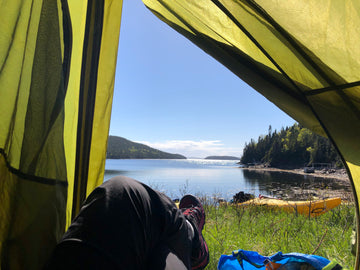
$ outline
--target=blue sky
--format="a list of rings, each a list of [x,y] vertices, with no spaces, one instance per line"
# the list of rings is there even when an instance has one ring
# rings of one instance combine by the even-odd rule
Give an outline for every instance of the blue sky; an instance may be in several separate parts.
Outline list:
[[[295,121],[250,87],[223,66],[181,35],[161,21],[148,10],[140,0],[125,0],[123,8],[112,115],[110,127],[110,135],[120,136],[136,142],[140,142],[164,151],[182,154],[188,157],[197,157],[201,158],[211,155],[230,155],[241,157],[243,146],[252,138],[257,139],[259,135],[267,133],[270,124],[273,130],[292,125]]]

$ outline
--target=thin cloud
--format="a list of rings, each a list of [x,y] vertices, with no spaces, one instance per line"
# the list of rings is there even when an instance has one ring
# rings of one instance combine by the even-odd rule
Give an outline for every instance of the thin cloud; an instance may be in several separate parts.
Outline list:
[[[220,140],[199,141],[183,140],[171,140],[163,142],[158,142],[136,141],[149,146],[156,149],[167,152],[181,154],[187,157],[205,157],[211,155],[223,155],[240,156],[242,150],[238,149],[230,148],[226,147]]]

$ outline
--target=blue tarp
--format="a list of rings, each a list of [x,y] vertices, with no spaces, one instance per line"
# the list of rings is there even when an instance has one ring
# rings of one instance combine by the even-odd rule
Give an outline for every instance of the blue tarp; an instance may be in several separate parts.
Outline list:
[[[282,254],[282,252],[279,252],[269,257],[260,255],[259,253],[252,251],[240,250],[235,251],[230,255],[221,255],[218,265],[218,270],[266,270],[266,262],[274,262],[280,264],[288,264],[303,263],[307,263],[313,266],[316,270],[320,270],[330,263],[328,259],[315,255],[310,255],[299,253],[292,253]]]

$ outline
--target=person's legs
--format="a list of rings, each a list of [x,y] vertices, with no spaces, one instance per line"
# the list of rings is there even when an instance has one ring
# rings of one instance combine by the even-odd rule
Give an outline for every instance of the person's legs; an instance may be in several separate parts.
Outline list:
[[[92,261],[91,266],[105,262],[115,267],[107,269],[182,269],[190,269],[190,260],[193,243],[193,230],[182,213],[169,198],[162,194],[153,190],[147,186],[127,177],[114,177],[93,191],[86,200],[80,212],[71,225],[56,249],[52,261],[66,261],[70,262],[76,259],[76,264],[87,263],[86,258]],[[154,264],[158,267],[148,267]],[[56,269],[69,269],[65,267]]]
[[[112,259],[107,257],[106,254],[101,253],[95,248],[86,245],[77,241],[66,241],[57,246],[50,261],[46,264],[45,270],[76,270],[82,269],[91,270],[100,270],[104,269],[109,270],[115,270],[124,269],[126,268],[119,267],[113,263]],[[161,246],[156,248],[155,248],[148,261],[146,266],[146,270],[189,270],[180,259],[166,246]]]
[[[95,248],[78,241],[72,241],[71,240],[62,242],[58,245],[56,247],[50,260],[47,264],[44,269],[47,270],[76,270],[82,269],[91,270],[98,270],[102,269],[113,270],[119,269],[113,262],[111,258],[108,257]]]
[[[188,270],[189,268],[185,266],[183,262],[179,258],[177,255],[172,252],[171,251],[168,247],[164,245],[160,245],[160,246],[155,248],[149,259],[148,264],[148,270]]]
[[[202,232],[205,222],[205,212],[203,207],[200,201],[194,196],[190,195],[185,195],[180,201],[179,207],[187,219],[191,224],[194,230],[193,246],[192,249],[191,260],[192,270],[197,270],[204,269],[207,265],[209,261],[209,256],[208,247],[202,234]]]

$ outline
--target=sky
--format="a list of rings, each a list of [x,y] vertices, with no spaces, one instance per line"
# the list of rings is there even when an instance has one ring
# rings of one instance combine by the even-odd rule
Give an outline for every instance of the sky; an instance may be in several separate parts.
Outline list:
[[[191,42],[161,21],[147,9],[140,0],[124,0],[119,45],[112,113],[109,134],[122,137],[132,141],[139,142],[166,152],[181,154],[189,158],[202,158],[212,155],[228,155],[241,157],[245,143],[267,133],[270,124],[273,131],[284,127],[293,125],[295,121],[245,83],[226,68]]]

